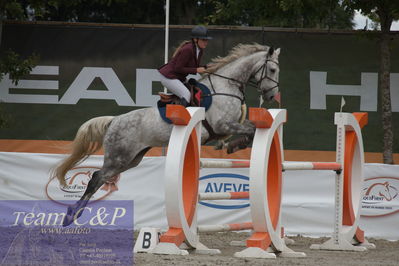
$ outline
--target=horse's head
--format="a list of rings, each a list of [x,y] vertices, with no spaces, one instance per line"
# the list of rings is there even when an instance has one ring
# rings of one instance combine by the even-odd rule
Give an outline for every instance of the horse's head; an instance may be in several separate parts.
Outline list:
[[[271,46],[267,52],[266,51],[266,56],[262,56],[259,61],[256,65],[255,71],[254,73],[254,77],[258,85],[258,89],[262,96],[263,100],[269,102],[273,100],[276,95],[279,91],[279,63],[278,59],[280,52],[280,48],[276,49],[276,50]]]
[[[391,201],[392,199],[392,197],[390,193],[390,188],[389,188],[390,186],[388,182],[384,182],[381,187],[379,191],[379,196],[384,197],[387,201]]]
[[[366,195],[376,195],[383,198],[388,201],[391,201],[393,198],[390,191],[390,186],[389,182],[386,182],[382,183],[376,183],[370,186],[367,190],[365,194]]]

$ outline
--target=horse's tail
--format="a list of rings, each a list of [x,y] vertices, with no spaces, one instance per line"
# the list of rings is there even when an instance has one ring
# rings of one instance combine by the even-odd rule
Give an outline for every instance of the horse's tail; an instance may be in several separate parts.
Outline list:
[[[72,144],[71,150],[71,154],[60,163],[54,170],[54,174],[58,179],[61,185],[66,186],[65,176],[68,171],[79,163],[85,160],[89,156],[99,150],[102,146],[104,135],[107,130],[110,123],[114,117],[112,116],[103,116],[91,119],[82,124],[78,131]]]

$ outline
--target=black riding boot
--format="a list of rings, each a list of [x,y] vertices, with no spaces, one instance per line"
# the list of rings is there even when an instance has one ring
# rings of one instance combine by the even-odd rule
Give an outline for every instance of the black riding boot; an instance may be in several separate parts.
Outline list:
[[[181,99],[180,97],[180,100],[179,104],[185,107],[187,107],[189,104],[183,96]]]

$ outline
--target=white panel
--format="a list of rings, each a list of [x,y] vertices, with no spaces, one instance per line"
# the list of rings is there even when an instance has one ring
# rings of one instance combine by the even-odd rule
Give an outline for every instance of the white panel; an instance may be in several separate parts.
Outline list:
[[[331,235],[334,213],[334,171],[320,171],[302,170],[300,171],[288,171],[283,174],[284,181],[282,211],[282,225],[289,236],[298,234],[315,237]],[[120,180],[117,184],[118,190],[112,193],[107,199],[124,200],[134,199],[135,221],[135,229],[143,227],[154,227],[167,228],[166,215],[164,208],[164,169],[165,157],[145,157],[140,166],[122,173]],[[0,152],[0,200],[12,199],[16,200],[47,199],[45,188],[50,176],[49,171],[65,156],[54,154],[16,153],[6,152]],[[399,218],[399,212],[384,216],[370,217],[361,217],[360,226],[365,232],[366,236],[394,240],[399,240],[399,232],[397,228],[397,222]],[[218,209],[200,205],[198,209],[198,224],[218,224],[246,222],[250,220],[249,207],[234,209]],[[365,180],[375,178],[375,183],[379,182],[378,177],[392,177],[390,184],[392,194],[399,188],[399,165],[365,164]],[[249,188],[246,180],[235,178],[215,178],[201,180],[199,192],[204,192],[210,182],[223,192],[243,191]],[[250,170],[243,168],[234,169],[201,169],[201,177],[213,174],[224,174],[229,173],[233,176],[248,176]],[[92,156],[82,165],[98,167],[102,166],[102,156]],[[383,202],[379,205],[392,207],[392,212],[399,210],[399,195],[393,194],[397,196],[389,202]],[[244,206],[249,200],[236,200],[216,201],[221,205],[235,205]],[[375,215],[379,215],[379,209],[375,209]],[[361,214],[366,213],[364,207]],[[367,187],[371,185],[366,182]],[[371,213],[368,208],[367,213]]]

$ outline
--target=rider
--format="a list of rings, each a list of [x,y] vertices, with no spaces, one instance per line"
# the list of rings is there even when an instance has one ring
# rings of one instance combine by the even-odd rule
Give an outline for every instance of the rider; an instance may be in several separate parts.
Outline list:
[[[160,73],[162,85],[172,92],[174,94],[180,98],[180,104],[184,106],[188,105],[190,101],[190,92],[184,84],[185,81],[188,74],[204,73],[206,70],[206,66],[200,66],[200,63],[203,51],[212,37],[208,36],[208,31],[206,27],[202,26],[195,26],[191,32],[191,41],[185,41],[177,48],[169,62],[158,69]]]

